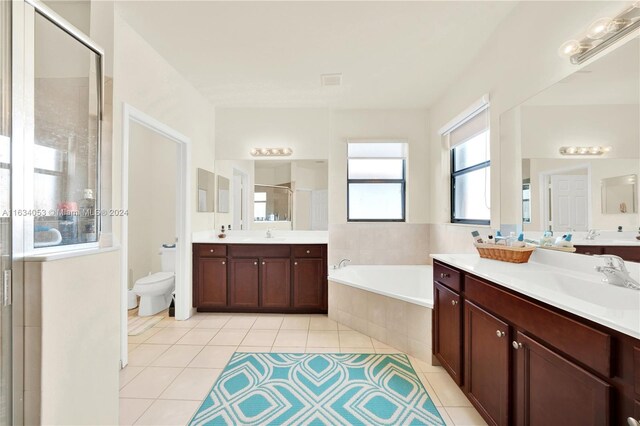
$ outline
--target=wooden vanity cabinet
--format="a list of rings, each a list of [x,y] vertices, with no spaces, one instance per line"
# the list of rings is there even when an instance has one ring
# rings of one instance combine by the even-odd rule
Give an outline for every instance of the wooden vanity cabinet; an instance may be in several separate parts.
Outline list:
[[[302,313],[327,313],[327,273],[326,244],[299,245],[275,244],[203,244],[195,243],[193,247],[193,305],[198,311],[211,312],[279,312]]]
[[[626,424],[626,418],[640,415],[637,410],[640,399],[640,340],[564,311],[463,271],[456,271],[459,275],[458,292],[441,283],[443,267],[456,269],[436,261],[434,265],[434,303],[433,354],[463,391],[489,425],[609,425]],[[462,314],[452,314],[453,299],[464,306]],[[464,360],[463,366],[456,363],[458,359]]]
[[[434,281],[434,306],[435,306],[433,326],[435,331],[434,335],[435,339],[433,344],[434,354],[453,379],[458,385],[462,385],[462,340],[461,336],[462,328],[462,316],[461,299],[460,295],[456,292],[437,281]]]
[[[627,261],[636,262],[640,262],[640,246],[612,246],[576,245],[576,254],[595,255],[609,254],[618,256]]]

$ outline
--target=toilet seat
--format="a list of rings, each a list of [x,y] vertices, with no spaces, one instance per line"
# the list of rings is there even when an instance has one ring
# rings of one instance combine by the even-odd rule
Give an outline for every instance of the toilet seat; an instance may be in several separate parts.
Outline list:
[[[135,282],[135,285],[146,285],[155,284],[160,282],[174,277],[176,275],[172,272],[157,272],[141,278]]]

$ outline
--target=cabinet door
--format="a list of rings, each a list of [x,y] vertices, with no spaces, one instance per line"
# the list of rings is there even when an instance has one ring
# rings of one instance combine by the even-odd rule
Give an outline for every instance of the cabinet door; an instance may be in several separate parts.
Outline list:
[[[227,305],[227,267],[225,258],[199,258],[197,262],[198,272],[197,307],[223,307]]]
[[[290,296],[291,292],[290,281],[291,274],[290,265],[290,259],[273,259],[265,258],[261,263],[261,306],[268,308],[281,308],[290,306]]]
[[[434,303],[435,307],[434,316],[434,353],[451,376],[459,386],[462,382],[461,368],[462,354],[462,338],[461,333],[462,313],[460,303],[461,298],[458,294],[437,282],[434,282]]]
[[[259,267],[257,259],[232,259],[229,264],[230,268],[229,293],[229,305],[233,307],[252,308],[257,308],[259,304]]]
[[[605,246],[603,249],[605,254],[609,254],[616,255],[620,257],[626,261],[635,262],[640,262],[640,247],[636,246]]]
[[[600,426],[609,425],[611,416],[610,399],[610,385],[569,361],[565,358],[534,341],[522,333],[518,333],[514,345],[516,352],[516,380],[515,384],[517,425],[534,426],[563,425]]]
[[[509,333],[509,326],[505,323],[467,300],[465,304],[465,345],[464,349],[465,359],[465,387],[468,397],[475,402],[478,409],[489,423],[495,425],[509,425],[509,354],[510,350]]]
[[[323,259],[297,259],[294,261],[293,274],[294,278],[293,301],[293,307],[298,308],[324,309],[326,306],[325,275]]]

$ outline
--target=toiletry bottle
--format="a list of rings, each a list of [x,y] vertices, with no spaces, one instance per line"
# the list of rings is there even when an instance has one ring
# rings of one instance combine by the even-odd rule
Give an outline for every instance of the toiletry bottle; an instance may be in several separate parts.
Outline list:
[[[512,246],[515,247],[525,247],[526,245],[524,239],[524,234],[522,233],[520,233],[516,240],[512,243]]]
[[[78,202],[79,216],[79,236],[80,242],[86,243],[87,242],[93,242],[97,241],[96,227],[96,201],[94,197],[92,189],[84,189],[83,194],[83,199]]]

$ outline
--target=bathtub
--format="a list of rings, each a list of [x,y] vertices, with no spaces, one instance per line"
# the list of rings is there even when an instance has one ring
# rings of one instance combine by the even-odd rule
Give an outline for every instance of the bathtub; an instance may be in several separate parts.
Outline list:
[[[432,267],[427,265],[350,265],[341,269],[330,269],[328,279],[329,283],[328,312],[330,318],[348,327],[375,339],[375,352],[394,351],[401,351],[427,362],[431,363],[431,329],[433,302],[433,286]],[[365,351],[365,348],[351,348]]]
[[[334,282],[386,296],[432,309],[433,305],[433,278],[432,265],[351,265],[340,269],[329,269],[329,280]]]

